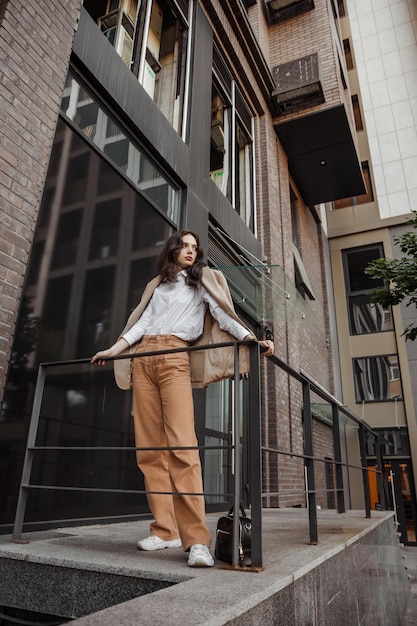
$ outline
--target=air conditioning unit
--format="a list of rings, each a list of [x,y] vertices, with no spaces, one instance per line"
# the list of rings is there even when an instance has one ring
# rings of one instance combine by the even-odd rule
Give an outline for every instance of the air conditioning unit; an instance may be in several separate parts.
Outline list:
[[[314,0],[267,0],[267,6],[270,19],[272,23],[277,23],[314,9]]]
[[[271,95],[276,107],[277,112],[282,113],[289,110],[302,107],[301,105],[310,106],[324,102],[324,97],[320,73],[320,68],[318,58],[318,53],[306,56],[272,68],[272,71],[275,83],[275,88]]]

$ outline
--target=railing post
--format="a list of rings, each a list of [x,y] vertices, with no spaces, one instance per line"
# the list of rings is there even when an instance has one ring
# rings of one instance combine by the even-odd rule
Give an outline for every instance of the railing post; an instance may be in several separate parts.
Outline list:
[[[46,367],[41,364],[39,368],[32,411],[26,449],[16,510],[12,541],[16,543],[24,543],[21,537],[26,507],[28,489],[27,485],[29,485],[34,453],[32,448],[35,446],[39,423],[40,414],[46,375]]]
[[[366,518],[371,518],[370,497],[369,480],[367,464],[366,455],[365,434],[365,430],[363,425],[359,422],[359,431],[358,431],[360,451],[363,484],[365,505]]]
[[[313,440],[312,419],[310,395],[310,383],[304,380],[303,383],[303,405],[304,427],[304,453],[308,458],[305,460],[307,476],[307,495],[309,519],[310,543],[314,544],[318,543],[317,514],[317,509],[315,489],[314,464],[313,455]]]
[[[241,449],[240,416],[240,409],[239,384],[240,378],[239,355],[239,348],[237,343],[234,347],[234,384],[233,421],[233,442],[234,447],[233,464],[232,470],[234,475],[233,533],[232,567],[238,567],[239,563],[239,552],[238,548],[239,528],[240,504],[241,472]]]
[[[252,567],[257,567],[261,568],[263,564],[262,543],[262,483],[261,420],[260,391],[260,375],[259,346],[254,342],[250,347],[250,368],[249,409],[249,423],[248,427],[249,453],[250,464],[249,465],[249,481],[252,525],[251,551]]]
[[[345,513],[345,507],[343,483],[343,474],[342,465],[340,431],[339,412],[337,404],[332,404],[333,440],[334,455],[336,464],[335,467],[337,502],[337,509],[338,513]]]
[[[386,510],[386,504],[384,483],[385,471],[383,456],[381,448],[380,436],[376,435],[375,447],[377,460],[377,480],[379,499],[379,503],[382,510]]]

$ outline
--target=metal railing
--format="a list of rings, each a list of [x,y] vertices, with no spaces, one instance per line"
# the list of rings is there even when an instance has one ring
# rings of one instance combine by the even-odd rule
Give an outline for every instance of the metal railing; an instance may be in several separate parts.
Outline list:
[[[341,513],[345,512],[344,495],[343,467],[360,469],[362,473],[366,517],[370,517],[370,497],[365,444],[365,430],[375,435],[371,428],[303,371],[297,372],[274,355],[267,359],[302,385],[304,432],[304,454],[262,446],[261,429],[260,373],[260,349],[256,342],[241,341],[146,352],[115,357],[107,361],[180,352],[188,352],[229,347],[234,347],[234,392],[232,418],[232,440],[230,445],[185,447],[181,448],[151,448],[160,450],[187,449],[232,449],[233,503],[234,511],[239,511],[241,500],[242,460],[242,437],[240,420],[241,408],[241,399],[239,391],[240,372],[239,363],[239,346],[248,344],[250,351],[249,389],[246,426],[248,435],[243,441],[247,441],[250,466],[248,479],[252,524],[252,569],[262,568],[263,559],[262,548],[262,501],[269,493],[262,493],[262,452],[280,455],[287,455],[303,459],[306,476],[306,492],[309,521],[310,543],[318,543],[317,510],[314,461],[324,462],[323,458],[314,456],[313,443],[313,418],[311,408],[311,393],[316,394],[332,407],[333,423],[333,446],[336,481],[337,511]],[[138,447],[116,446],[107,447],[103,446],[36,446],[47,371],[49,367],[76,366],[90,363],[90,358],[78,360],[42,363],[39,367],[14,524],[12,541],[21,543],[28,493],[32,489],[49,490],[91,491],[105,493],[128,493],[147,494],[145,490],[94,488],[38,484],[30,484],[34,455],[37,451],[56,450],[74,451],[78,450],[123,451],[130,450],[135,451],[145,449]],[[358,426],[361,466],[355,466],[342,462],[340,429],[339,424],[340,413],[344,414]],[[233,555],[232,567],[239,568],[238,532],[239,516],[234,514]],[[381,471],[377,470],[381,508],[384,508]],[[376,436],[375,443],[377,452],[378,468],[383,468],[381,450]],[[169,492],[173,495],[220,495],[216,494],[192,494]]]

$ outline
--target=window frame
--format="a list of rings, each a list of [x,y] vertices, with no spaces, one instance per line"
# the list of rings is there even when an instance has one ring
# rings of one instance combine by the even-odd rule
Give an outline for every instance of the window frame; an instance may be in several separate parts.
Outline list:
[[[350,336],[356,336],[372,334],[384,332],[392,332],[394,329],[394,324],[391,307],[388,309],[382,309],[382,313],[384,321],[389,326],[388,316],[391,321],[391,327],[383,328],[380,330],[373,330],[366,332],[355,332],[355,326],[352,313],[352,307],[353,299],[368,296],[379,286],[381,286],[381,281],[373,281],[375,285],[361,289],[352,289],[352,284],[349,260],[349,255],[354,253],[360,256],[363,253],[374,249],[378,251],[375,258],[384,258],[384,250],[383,243],[379,242],[365,246],[360,246],[353,248],[342,250],[342,258],[344,278],[348,320],[349,326],[349,332]]]
[[[247,226],[256,236],[257,232],[256,205],[256,161],[255,138],[255,116],[237,82],[232,76],[221,56],[216,45],[213,56],[212,83],[212,94],[215,89],[224,103],[224,110],[230,118],[230,128],[223,131],[225,136],[223,170],[227,171],[227,181],[223,180],[222,185],[217,185]],[[238,136],[239,132],[245,138],[244,148],[238,149]],[[210,157],[210,177],[215,181],[215,170],[211,168],[212,162]],[[243,149],[243,167],[240,167],[241,149]],[[214,99],[212,95],[212,129],[213,127],[213,105]],[[226,123],[222,127],[226,129]],[[210,150],[213,149],[210,143]]]
[[[403,401],[403,395],[401,374],[400,370],[399,355],[395,353],[376,355],[356,357],[352,358],[352,368],[354,381],[355,397],[355,402],[358,404],[366,403],[395,402],[399,400]],[[357,373],[357,367],[362,366],[362,370],[371,374],[366,376],[365,382],[372,384],[373,380],[370,376],[384,369],[388,374],[385,381],[381,382],[387,384],[387,393],[390,389],[390,384],[394,381],[399,381],[400,393],[387,397],[367,398],[363,385],[363,381],[358,378]],[[398,370],[399,375],[396,379],[391,378],[391,373],[394,368]],[[376,367],[372,367],[370,362],[375,361],[375,366],[378,359],[382,362]],[[394,364],[388,360],[393,358],[397,359]],[[385,368],[383,361],[385,359]],[[368,390],[371,388],[368,385]]]
[[[185,142],[187,130],[188,104],[190,81],[190,60],[192,47],[192,33],[194,9],[194,3],[190,0],[137,0],[135,22],[129,12],[131,0],[117,0],[117,9],[110,0],[106,4],[106,14],[100,15],[94,3],[86,9],[96,22],[101,32],[106,36],[103,26],[107,20],[114,20],[111,29],[115,32],[112,37],[106,37],[128,68],[136,77],[142,86],[181,137]],[[157,56],[153,55],[149,45],[149,39],[151,30],[155,44],[160,43],[167,32],[174,51],[166,56],[169,61],[165,64],[159,61],[160,46]],[[157,5],[160,10],[161,20],[160,24],[154,21],[159,31],[151,28],[152,10]],[[130,39],[129,56],[123,55],[123,33],[128,33]],[[171,36],[171,25],[175,22],[174,37]],[[157,74],[168,67],[157,81]],[[168,25],[164,16],[168,16]],[[162,84],[161,78],[163,74],[164,79]]]

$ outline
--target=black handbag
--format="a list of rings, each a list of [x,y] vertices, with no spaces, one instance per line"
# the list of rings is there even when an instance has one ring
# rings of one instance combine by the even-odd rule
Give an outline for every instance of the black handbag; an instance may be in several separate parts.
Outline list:
[[[227,516],[220,517],[217,524],[215,548],[215,557],[219,560],[232,564],[233,540],[233,522],[234,512],[232,507]],[[239,565],[242,567],[251,566],[251,536],[252,524],[251,519],[247,517],[244,508],[240,505],[238,546],[239,552]]]

